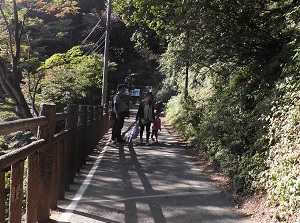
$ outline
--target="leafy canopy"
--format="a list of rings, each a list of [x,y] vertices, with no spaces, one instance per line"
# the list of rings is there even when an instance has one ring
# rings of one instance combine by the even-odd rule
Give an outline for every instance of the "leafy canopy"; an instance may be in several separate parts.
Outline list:
[[[55,20],[46,27],[45,22],[46,19],[61,18],[67,15],[74,14],[78,12],[77,2],[68,0],[64,1],[60,0],[45,1],[47,0],[29,0],[25,1],[19,0],[0,0],[0,12],[1,16],[0,23],[0,80],[1,85],[0,92],[0,111],[6,111],[13,112],[17,117],[24,118],[32,117],[32,110],[37,113],[35,106],[35,90],[38,83],[32,83],[33,80],[40,80],[35,71],[41,61],[47,57],[47,53],[51,53],[50,49],[57,49],[58,43],[54,44],[55,40],[60,40],[60,48],[66,43],[65,35],[71,30],[67,28],[71,20],[58,21],[62,23],[59,27]],[[28,89],[23,88],[24,81],[28,81],[27,85]],[[48,35],[48,39],[42,38]],[[63,23],[67,26],[62,27]]]
[[[38,71],[43,73],[43,79],[41,82],[39,100],[50,102],[57,104],[77,103],[82,102],[90,104],[96,104],[100,102],[101,95],[103,64],[103,56],[98,54],[85,55],[81,46],[76,46],[64,53],[55,54],[45,61]],[[115,64],[110,63],[110,70],[114,69]]]

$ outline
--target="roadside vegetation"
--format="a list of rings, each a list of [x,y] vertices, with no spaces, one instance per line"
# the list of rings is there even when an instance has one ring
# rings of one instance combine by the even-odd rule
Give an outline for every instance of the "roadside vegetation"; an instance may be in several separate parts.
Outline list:
[[[270,211],[273,221],[286,222],[300,221],[300,193],[299,138],[300,122],[299,36],[300,9],[297,1],[217,1],[166,1],[162,3],[158,1],[127,1],[115,0],[115,6],[122,15],[127,24],[142,27],[139,31],[144,40],[148,38],[144,28],[155,30],[163,43],[167,43],[165,52],[160,55],[160,69],[166,76],[160,96],[173,95],[168,93],[167,89],[175,89],[177,93],[169,100],[166,110],[167,117],[174,127],[201,152],[205,154],[227,174],[231,177],[237,193],[244,194],[263,193],[268,194]]]
[[[276,222],[289,222],[300,221],[300,136],[300,80],[299,76],[300,64],[300,8],[297,0],[244,1],[207,1],[165,1],[155,0],[151,1],[137,0],[132,1],[114,0],[112,19],[110,47],[110,64],[108,82],[108,95],[113,94],[118,83],[125,82],[128,87],[132,89],[147,85],[159,89],[155,98],[167,102],[166,115],[174,127],[201,152],[205,154],[231,178],[237,193],[250,195],[254,193],[263,193],[268,195],[271,215]],[[0,1],[0,121],[5,121],[38,116],[40,103],[56,103],[61,111],[68,103],[98,105],[101,97],[103,53],[106,12],[105,1],[47,1],[39,0],[19,1]],[[26,132],[0,138],[0,153],[4,153],[29,143],[34,133]]]

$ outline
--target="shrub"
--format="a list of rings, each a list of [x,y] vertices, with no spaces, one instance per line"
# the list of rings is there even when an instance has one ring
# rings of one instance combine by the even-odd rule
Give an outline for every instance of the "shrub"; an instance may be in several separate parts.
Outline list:
[[[231,78],[225,79],[214,84],[203,84],[201,88],[196,89],[189,94],[194,96],[189,97],[185,100],[179,95],[173,98],[168,102],[167,109],[167,117],[176,129],[180,132],[196,147],[203,152],[223,170],[227,174],[232,178],[238,192],[252,192],[258,184],[260,174],[265,168],[265,160],[267,156],[267,140],[266,136],[267,130],[267,121],[261,118],[264,113],[268,110],[268,106],[264,105],[264,101],[256,102],[254,98],[256,93],[251,94],[252,91],[248,89],[246,94],[244,88],[248,88],[248,86],[241,87],[241,76],[245,78],[244,69],[238,73],[234,73]],[[212,83],[212,78],[203,81]],[[244,100],[248,97],[248,101]]]
[[[299,113],[300,107],[300,82],[299,78],[289,76],[278,82],[273,94],[276,94],[276,98],[273,102],[272,112],[268,118],[270,122],[269,136],[270,140],[270,149],[269,156],[267,160],[268,169],[264,173],[264,182],[269,192],[271,200],[275,203],[277,207],[274,211],[274,216],[280,220],[286,220],[300,208],[300,163],[299,165],[300,149],[299,129],[300,117]]]

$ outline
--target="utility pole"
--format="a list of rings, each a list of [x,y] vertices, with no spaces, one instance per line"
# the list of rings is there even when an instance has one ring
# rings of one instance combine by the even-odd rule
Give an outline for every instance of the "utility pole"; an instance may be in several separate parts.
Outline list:
[[[188,95],[188,89],[189,73],[189,63],[190,62],[186,61],[185,68],[185,84],[184,95],[184,99],[187,99]]]
[[[185,67],[186,65],[185,70],[185,83],[184,98],[187,99],[189,93],[188,92],[189,76],[189,62],[188,53],[187,53],[189,49],[189,38],[190,32],[189,27],[186,33],[186,44],[185,48],[186,46],[185,61],[186,59]]]
[[[106,104],[107,100],[107,83],[108,69],[108,65],[109,47],[109,38],[110,26],[111,8],[111,1],[113,0],[108,0],[107,14],[106,27],[105,39],[104,58],[104,67],[103,71],[102,88],[102,98],[101,105],[103,106]]]

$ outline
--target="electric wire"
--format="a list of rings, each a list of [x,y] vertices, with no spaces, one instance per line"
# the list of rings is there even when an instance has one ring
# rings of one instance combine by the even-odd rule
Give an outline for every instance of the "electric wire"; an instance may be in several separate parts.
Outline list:
[[[102,44],[106,41],[104,40],[103,40],[105,36],[105,33],[103,33],[103,34],[93,45],[87,52],[86,55],[88,55],[94,52],[96,47],[96,50],[99,46],[104,45]],[[101,40],[102,42],[99,44],[99,43]]]
[[[101,22],[102,18],[100,17],[99,21],[97,23],[93,28],[89,34],[87,36],[82,42],[82,44],[85,44],[85,42],[91,35],[99,24]]]
[[[99,52],[104,48],[105,44],[103,44],[104,42],[101,43],[101,44],[92,51],[92,53],[97,52]],[[99,51],[100,46],[101,48]]]

